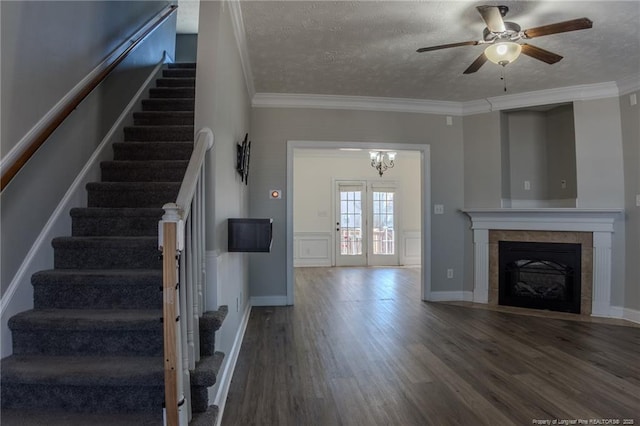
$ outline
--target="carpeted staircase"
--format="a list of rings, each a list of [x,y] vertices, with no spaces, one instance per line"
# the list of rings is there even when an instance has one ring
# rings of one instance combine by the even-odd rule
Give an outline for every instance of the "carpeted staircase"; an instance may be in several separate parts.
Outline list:
[[[13,340],[13,355],[1,360],[1,420],[3,425],[66,425],[161,425],[164,389],[162,314],[162,276],[157,237],[158,222],[163,214],[162,205],[175,200],[193,147],[194,127],[195,64],[170,64],[142,104],[143,111],[134,113],[134,126],[124,128],[124,142],[113,144],[114,160],[101,163],[102,181],[87,184],[88,207],[72,209],[72,236],[55,238],[52,242],[54,250],[54,269],[33,274],[34,309],[12,317],[9,322]],[[191,373],[193,424],[214,424],[218,407],[208,407],[207,388],[214,384],[224,354],[215,351],[215,333],[228,311],[222,306],[219,311],[205,313],[200,322],[201,360]]]

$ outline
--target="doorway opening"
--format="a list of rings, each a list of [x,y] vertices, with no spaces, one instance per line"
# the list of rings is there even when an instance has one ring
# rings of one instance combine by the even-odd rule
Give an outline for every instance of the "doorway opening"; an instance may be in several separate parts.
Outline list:
[[[287,145],[287,304],[294,305],[294,266],[419,266],[421,270],[421,299],[430,294],[430,159],[429,145],[415,144],[307,141],[289,141]],[[369,150],[392,149],[397,152],[396,167],[380,177],[370,164]],[[401,177],[412,169],[414,174],[411,178]]]

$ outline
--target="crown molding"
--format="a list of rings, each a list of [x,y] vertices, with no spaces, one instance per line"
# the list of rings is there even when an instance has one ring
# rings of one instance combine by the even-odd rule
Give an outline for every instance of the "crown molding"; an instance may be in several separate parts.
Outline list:
[[[257,93],[252,97],[252,106],[258,108],[302,108],[335,109],[399,112],[461,116],[511,109],[558,103],[599,99],[617,97],[624,93],[637,90],[639,83],[635,77],[618,82],[608,82],[584,85],[580,85],[493,97],[463,102],[424,100],[415,99],[354,96],[302,94]]]
[[[251,99],[256,95],[252,70],[249,57],[244,24],[242,14],[240,0],[228,0],[232,26],[238,50],[246,87],[249,95],[249,99]]]
[[[619,95],[622,96],[630,93],[640,91],[640,74],[635,74],[637,75],[632,75],[617,81],[617,85],[619,90]]]
[[[256,93],[252,101],[252,106],[260,108],[302,108],[337,109],[414,113],[453,115],[458,116],[462,114],[461,104],[457,102],[424,100],[400,98],[390,98],[355,96],[327,95],[299,94]]]
[[[599,99],[619,96],[618,87],[615,82],[605,82],[593,84],[580,85],[558,88],[507,95],[485,99],[490,106],[490,111],[495,111],[558,103]]]

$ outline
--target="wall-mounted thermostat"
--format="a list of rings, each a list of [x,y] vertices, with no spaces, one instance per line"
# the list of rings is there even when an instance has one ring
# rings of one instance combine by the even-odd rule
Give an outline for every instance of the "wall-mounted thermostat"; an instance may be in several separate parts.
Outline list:
[[[270,198],[273,199],[281,199],[282,197],[282,191],[280,190],[270,190]]]

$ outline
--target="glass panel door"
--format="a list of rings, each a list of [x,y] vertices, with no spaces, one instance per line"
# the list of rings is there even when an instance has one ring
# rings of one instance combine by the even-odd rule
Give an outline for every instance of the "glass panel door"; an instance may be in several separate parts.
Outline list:
[[[371,225],[370,230],[371,240],[369,258],[369,265],[398,265],[398,257],[396,229],[396,215],[395,211],[396,203],[396,190],[392,187],[380,187],[373,184],[371,190],[371,206],[370,221]]]
[[[366,207],[366,185],[362,182],[337,182],[337,207],[338,205],[336,228],[336,265],[341,266],[355,266],[366,265],[367,241],[365,221],[366,217],[364,214]]]

